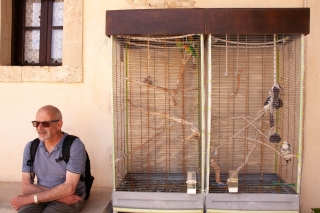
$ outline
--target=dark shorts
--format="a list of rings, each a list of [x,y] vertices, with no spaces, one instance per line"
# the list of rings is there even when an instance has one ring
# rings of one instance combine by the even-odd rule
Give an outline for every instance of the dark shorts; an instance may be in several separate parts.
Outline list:
[[[60,212],[67,213],[78,213],[83,209],[84,201],[79,201],[79,202],[75,204],[69,205],[56,201],[51,201],[53,202],[49,202],[36,204],[25,205],[27,206],[21,207],[18,211],[18,213],[62,213]]]

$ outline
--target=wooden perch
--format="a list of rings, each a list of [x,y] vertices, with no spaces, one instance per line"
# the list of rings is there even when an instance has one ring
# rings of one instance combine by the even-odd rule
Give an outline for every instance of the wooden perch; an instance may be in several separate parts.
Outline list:
[[[177,79],[176,87],[174,91],[171,95],[171,99],[174,105],[176,106],[177,104],[176,100],[175,102],[175,97],[177,93],[178,89],[180,85],[181,80],[185,69],[185,67],[187,63],[190,59],[192,57],[191,53],[189,56],[188,54],[186,58],[182,60],[182,63],[180,68],[180,72],[178,76],[178,81]]]
[[[185,70],[185,66],[192,56],[190,53],[190,55],[188,54],[186,58],[182,60],[182,64],[181,65],[180,70],[176,84],[176,88],[174,89],[170,89],[154,85],[147,83],[142,82],[134,80],[130,78],[126,78],[126,79],[128,82],[132,82],[138,84],[142,86],[149,87],[169,93],[171,101],[172,101],[173,105],[177,106],[177,103],[175,99],[176,94],[180,91],[187,90],[185,91],[194,90],[199,90],[199,88],[179,89],[179,88],[183,74]]]
[[[241,68],[239,68],[237,74],[237,85],[236,89],[234,93],[231,97],[231,99],[236,98],[234,97],[238,94],[240,86],[241,78],[242,71]]]
[[[122,155],[115,159],[115,163],[119,162],[120,161],[130,154],[135,152],[136,151],[140,149],[145,145],[147,144],[155,138],[161,134],[166,130],[171,128],[172,126],[176,124],[177,123],[173,123],[171,124],[167,127],[161,127],[157,129],[161,129],[162,130],[158,132],[150,138],[148,139],[142,144],[130,151]],[[192,108],[184,115],[187,115],[193,110],[198,106],[196,106]],[[191,136],[194,134],[195,134],[194,132]],[[188,139],[190,137],[189,135]]]
[[[187,120],[173,116],[169,114],[157,112],[149,112],[145,110],[140,107],[136,106],[129,100],[127,101],[134,107],[147,114],[152,115],[159,115],[167,119],[169,119],[179,123],[183,125],[185,125],[190,126],[190,127],[192,134],[185,139],[186,140],[193,139],[191,138],[199,139],[200,137],[200,132],[195,123],[187,121]]]
[[[215,162],[212,156],[210,159],[210,165],[214,168],[215,172],[215,179],[218,184],[223,184],[220,179],[220,169],[219,167]]]
[[[254,126],[253,123],[259,119],[261,119],[265,113],[269,108],[265,108],[258,116],[251,121],[244,127],[231,137],[229,138],[230,140],[235,138],[238,134],[247,128],[252,125],[253,126]],[[224,142],[224,143],[215,148],[215,150],[217,150],[221,147],[225,145],[228,142]],[[220,137],[224,137],[222,136],[221,135],[217,133],[219,136]],[[239,118],[243,118],[241,115]],[[267,137],[263,134],[261,134],[265,137]],[[233,119],[235,118],[230,118]],[[229,117],[228,119],[230,119]]]
[[[275,152],[282,158],[285,160],[288,160],[292,158],[297,157],[297,155],[295,154],[291,154],[285,155],[283,154],[279,151],[273,147],[261,141],[256,140],[249,138],[246,139],[249,140],[250,140],[254,142],[259,143],[271,149]]]
[[[172,128],[170,127],[174,124],[170,124],[168,128],[162,128],[162,130],[158,132],[150,138],[147,140],[145,142],[134,149],[132,151],[128,152],[121,156],[116,159],[115,162],[116,163],[123,159],[130,154],[135,152],[136,151],[140,149],[145,145],[147,144],[162,133],[167,129]]]
[[[127,81],[130,82],[138,84],[142,86],[149,87],[154,88],[152,89],[160,90],[166,92],[170,94],[173,94],[174,92],[183,91],[188,91],[199,90],[199,88],[195,88],[179,89],[180,90],[174,89],[170,89],[154,85],[146,83],[141,82],[136,80],[134,80],[130,78],[126,78]]]
[[[248,164],[249,160],[249,159],[251,156],[254,150],[256,149],[257,143],[254,143],[251,149],[248,153],[245,159],[245,161],[235,170],[238,172],[246,165]]]
[[[248,152],[244,162],[235,170],[238,172],[246,165],[248,164],[249,160],[249,159],[251,156],[254,150],[256,149],[257,143],[255,142],[252,147],[250,151]],[[255,135],[255,139],[257,139],[258,135],[258,133],[262,133],[261,132],[257,127],[256,130],[257,130]],[[259,127],[261,130],[262,122],[262,116],[259,121]],[[233,175],[232,173],[231,175]]]

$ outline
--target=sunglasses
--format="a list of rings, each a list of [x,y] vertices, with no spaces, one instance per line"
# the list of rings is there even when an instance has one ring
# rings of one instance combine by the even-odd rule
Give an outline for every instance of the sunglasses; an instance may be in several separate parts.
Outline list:
[[[42,121],[44,122],[36,121],[32,121],[32,125],[35,127],[38,127],[40,124],[44,127],[50,127],[50,125],[51,123],[61,121],[59,120],[52,120],[50,121]]]

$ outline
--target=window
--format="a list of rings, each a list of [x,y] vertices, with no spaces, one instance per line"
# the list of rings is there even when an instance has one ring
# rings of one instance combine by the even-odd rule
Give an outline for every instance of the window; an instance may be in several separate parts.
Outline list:
[[[63,8],[64,4],[63,0],[15,0],[13,9],[15,8],[13,12],[14,16],[14,27],[13,60],[13,65],[26,65],[47,66],[62,65],[62,52],[63,30]]]

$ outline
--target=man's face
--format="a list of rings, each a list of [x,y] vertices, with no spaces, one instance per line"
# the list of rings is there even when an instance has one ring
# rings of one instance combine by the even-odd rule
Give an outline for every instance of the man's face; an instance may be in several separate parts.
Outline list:
[[[45,122],[49,122],[50,126],[48,127],[43,127],[45,126],[41,123],[40,123],[38,127],[36,127],[36,130],[39,136],[39,139],[42,141],[48,140],[52,139],[55,135],[59,133],[61,129],[61,122],[63,121],[53,122],[50,121],[53,121],[58,119],[54,118],[53,114],[47,111],[42,110],[38,112],[36,116],[36,121],[41,122]]]

